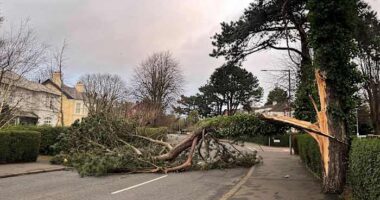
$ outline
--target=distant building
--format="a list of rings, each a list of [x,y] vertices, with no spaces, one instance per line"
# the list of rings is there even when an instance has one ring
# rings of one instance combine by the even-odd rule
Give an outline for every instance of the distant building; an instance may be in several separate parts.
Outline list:
[[[15,117],[12,121],[16,124],[27,124],[48,125],[55,126],[58,120],[59,104],[59,93],[43,85],[29,80],[15,73],[7,72],[2,79],[2,85],[11,85],[13,88],[10,93],[9,92],[10,96],[5,102],[10,108],[14,108],[14,113]]]
[[[63,122],[64,126],[69,126],[75,122],[76,120],[80,120],[88,115],[88,110],[84,102],[84,83],[79,82],[73,87],[68,86],[62,83],[60,78],[61,74],[58,72],[54,72],[52,78],[45,81],[42,84],[61,95],[62,94]],[[60,116],[58,124],[61,124],[61,118]]]
[[[252,111],[258,114],[264,114],[282,116],[289,116],[289,108],[287,103],[278,103],[274,101],[273,104],[267,105],[260,107],[253,107]],[[293,112],[292,113],[293,115]]]

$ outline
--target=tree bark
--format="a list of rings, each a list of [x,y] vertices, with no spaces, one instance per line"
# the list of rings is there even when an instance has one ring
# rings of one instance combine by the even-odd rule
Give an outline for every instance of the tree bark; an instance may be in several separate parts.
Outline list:
[[[380,135],[380,85],[379,85],[375,83],[373,84],[371,84],[366,87],[365,88],[368,94],[368,96],[370,111],[371,120],[373,128],[375,134]]]
[[[164,154],[155,157],[155,159],[160,160],[168,161],[173,160],[178,157],[178,155],[188,148],[191,147],[194,140],[198,141],[199,138],[202,134],[202,130],[197,130],[195,131],[185,139],[178,144],[168,152]]]

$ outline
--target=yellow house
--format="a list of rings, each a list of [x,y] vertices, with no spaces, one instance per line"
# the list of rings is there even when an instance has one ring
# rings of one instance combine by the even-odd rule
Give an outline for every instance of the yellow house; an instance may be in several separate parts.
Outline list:
[[[61,77],[60,79],[61,74],[58,72],[54,72],[51,79],[46,80],[42,84],[51,89],[58,92],[62,95],[62,104],[63,116],[61,116],[61,112],[59,112],[58,121],[57,125],[61,125],[63,117],[63,122],[64,126],[69,126],[77,120],[81,120],[82,118],[87,116],[88,112],[84,102],[84,87],[83,83],[79,82],[74,86],[76,87],[71,87],[61,83]]]

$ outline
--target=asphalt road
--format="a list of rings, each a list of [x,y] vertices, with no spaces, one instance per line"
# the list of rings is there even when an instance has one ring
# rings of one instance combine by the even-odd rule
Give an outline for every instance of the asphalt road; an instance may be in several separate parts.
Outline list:
[[[230,169],[226,170],[195,171],[191,172],[164,174],[143,174],[113,175],[102,177],[90,177],[80,178],[76,172],[66,171],[53,172],[0,179],[0,200],[39,200],[46,199],[53,200],[57,199],[72,200],[85,200],[89,199],[94,200],[103,200],[107,199],[120,200],[197,200],[218,199],[231,188],[247,173],[248,169]]]

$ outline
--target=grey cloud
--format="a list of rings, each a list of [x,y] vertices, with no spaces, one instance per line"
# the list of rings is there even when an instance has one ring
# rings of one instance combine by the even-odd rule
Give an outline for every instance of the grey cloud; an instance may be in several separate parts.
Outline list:
[[[204,84],[214,69],[222,64],[224,60],[212,58],[208,56],[212,49],[210,37],[220,29],[219,23],[223,21],[237,19],[252,0],[189,0],[185,1],[179,0],[76,0],[3,0],[0,5],[1,14],[6,18],[5,26],[29,17],[33,26],[41,40],[53,45],[59,45],[65,37],[68,42],[66,77],[72,85],[81,74],[95,72],[105,72],[116,73],[122,76],[128,83],[134,67],[138,65],[144,58],[155,51],[170,50],[180,63],[185,73],[186,85],[186,94],[196,93],[198,87]],[[266,89],[269,87],[260,69],[265,68],[272,68],[280,65],[279,61],[283,55],[276,51],[266,51],[249,57],[244,66],[260,78]],[[370,1],[376,10],[380,9],[380,1]]]

